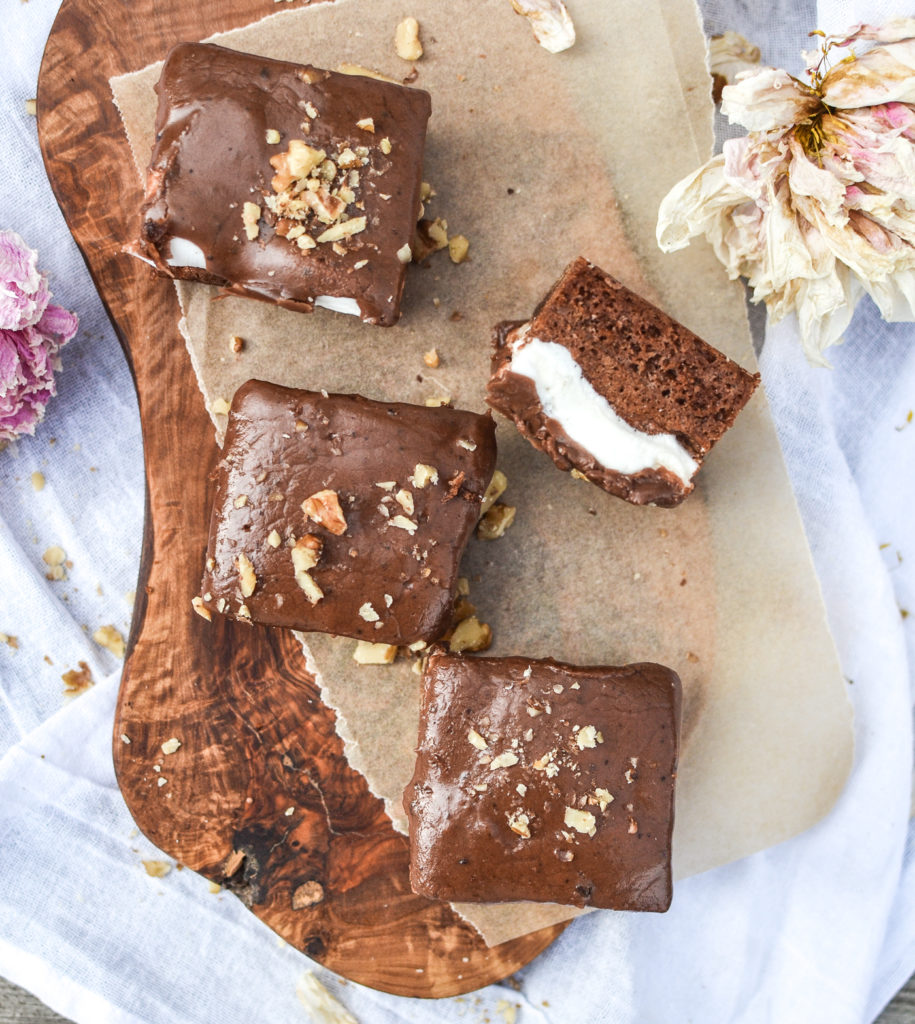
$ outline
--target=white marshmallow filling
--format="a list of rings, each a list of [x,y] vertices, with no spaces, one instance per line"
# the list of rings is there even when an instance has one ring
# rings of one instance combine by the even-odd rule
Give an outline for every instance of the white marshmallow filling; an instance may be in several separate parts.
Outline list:
[[[588,452],[605,467],[627,476],[651,469],[665,468],[687,485],[699,466],[673,434],[651,434],[635,429],[618,415],[607,400],[592,387],[566,347],[531,336],[527,325],[517,332],[511,344],[512,354],[511,371],[532,380],[544,414],[559,423],[566,436]]]
[[[169,241],[169,255],[166,261],[169,266],[184,268],[195,268],[206,269],[207,265],[205,254],[199,246],[188,240],[174,235]],[[314,301],[314,305],[339,313],[361,316],[361,311],[357,300],[351,297],[318,295]],[[146,260],[153,266],[152,261]]]

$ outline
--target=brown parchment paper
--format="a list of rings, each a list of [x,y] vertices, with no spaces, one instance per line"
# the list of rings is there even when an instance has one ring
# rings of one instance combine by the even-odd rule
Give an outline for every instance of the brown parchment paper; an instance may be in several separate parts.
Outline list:
[[[709,251],[697,246],[673,257],[656,250],[654,227],[658,203],[670,186],[708,157],[712,143],[712,111],[703,37],[693,0],[578,0],[570,6],[579,38],[572,50],[553,56],[535,45],[528,25],[505,0],[480,0],[460,14],[436,0],[343,0],[282,13],[216,39],[223,45],[331,68],[346,60],[401,78],[410,68],[393,53],[393,29],[406,12],[418,18],[425,48],[416,83],[434,98],[424,175],[438,193],[426,210],[471,240],[471,260],[455,267],[442,252],[409,269],[402,322],[386,331],[322,309],[309,317],[240,298],[216,298],[216,289],[178,282],[183,330],[208,408],[253,376],[291,385],[411,402],[446,393],[458,407],[482,410],[492,325],[500,319],[526,318],[569,260],[584,254],[746,366],[755,369],[740,286],[730,284]],[[813,569],[764,395],[759,391],[700,471],[698,490],[677,510],[635,508],[559,471],[503,421],[498,427],[499,465],[510,481],[503,500],[519,509],[514,527],[498,542],[471,541],[463,566],[479,616],[493,627],[493,654],[549,655],[581,663],[663,662],[680,672],[686,697],[674,843],[675,876],[682,878],[762,849],[802,831],[828,812],[845,782],[852,758],[851,712]],[[413,770],[420,682],[405,660],[388,667],[359,667],[351,660],[355,642],[311,634],[301,638],[326,702],[335,708],[349,759],[384,801],[397,828],[406,829],[400,795]],[[139,168],[145,167],[152,142],[157,66],[111,81]],[[458,907],[492,945],[573,915],[567,907],[522,904]],[[443,360],[436,371],[425,368],[421,353],[435,345]],[[239,357],[227,349],[233,333],[247,340]],[[213,416],[219,437],[226,418]]]

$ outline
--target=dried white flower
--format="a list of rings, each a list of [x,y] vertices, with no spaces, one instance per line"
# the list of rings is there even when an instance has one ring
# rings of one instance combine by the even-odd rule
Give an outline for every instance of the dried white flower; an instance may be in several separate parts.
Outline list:
[[[725,142],[723,152],[673,187],[660,205],[657,232],[659,245],[667,252],[684,247],[694,235],[704,234],[732,279],[743,275],[748,281],[755,301],[765,301],[773,323],[794,310],[798,316],[803,346],[809,362],[825,366],[824,349],[840,342],[859,298],[867,291],[888,321],[915,320],[915,18],[901,18],[882,27],[859,25],[841,37],[825,38],[809,70],[810,86],[773,67],[744,73],[722,92],[722,112],[749,130],[749,136]],[[853,53],[826,70],[832,49],[864,40],[887,43],[859,56]]]

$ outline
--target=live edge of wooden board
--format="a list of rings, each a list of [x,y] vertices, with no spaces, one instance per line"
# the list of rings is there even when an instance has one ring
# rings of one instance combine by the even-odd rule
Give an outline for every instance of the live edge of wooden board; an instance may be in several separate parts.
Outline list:
[[[107,81],[161,58],[173,44],[249,23],[277,10],[272,0],[63,0],[44,54],[38,89],[38,127],[42,153],[54,192],[122,341],[136,383],[143,431],[147,485],[146,522],[135,613],[113,735],[114,762],[120,787],[137,824],[152,841],[179,862],[232,890],[262,920],[307,956],[354,981],[401,996],[440,997],[468,992],[510,975],[542,951],[564,928],[556,925],[490,949],[448,905],[414,896],[409,888],[407,842],[394,829],[362,777],[349,768],[334,728],[334,713],[322,704],[295,639],[288,632],[200,619],[191,609],[205,547],[212,471],[218,456],[213,434],[177,325],[179,312],[173,287],[121,252],[136,229],[141,190]],[[160,744],[174,736],[182,741],[178,751],[164,756]]]

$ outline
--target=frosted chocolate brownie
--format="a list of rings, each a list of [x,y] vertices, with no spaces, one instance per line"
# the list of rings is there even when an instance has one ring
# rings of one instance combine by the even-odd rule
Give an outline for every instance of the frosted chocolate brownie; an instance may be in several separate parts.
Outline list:
[[[461,553],[478,518],[482,497],[494,471],[496,454],[494,423],[489,414],[370,401],[360,396],[308,392],[250,380],[237,391],[230,410],[223,459],[220,463],[198,610],[266,624],[343,635],[392,646],[437,639],[450,627]]]
[[[436,652],[427,661],[415,773],[403,796],[410,825],[410,878],[414,892],[436,899],[476,902],[536,901],[627,910],[666,911],[672,898],[671,847],[681,701],[679,677],[671,669],[648,663],[617,667],[578,667],[544,659],[464,657]]]
[[[494,331],[494,351],[487,400],[493,408],[513,419],[521,433],[563,470],[574,469],[610,493],[633,503],[676,506],[694,489],[694,477],[707,453],[733,423],[760,380],[596,266],[579,257],[568,268],[528,322],[499,323]]]
[[[419,216],[423,147],[431,105],[428,93],[381,81],[246,54],[207,44],[183,43],[169,51],[159,80],[156,140],[148,173],[138,253],[164,275],[219,285],[236,294],[273,301],[287,308],[309,312],[316,305],[358,315],[368,323],[390,325],[397,321],[410,243]]]

